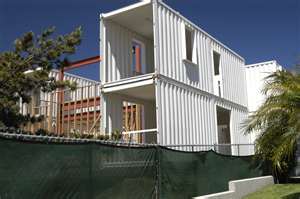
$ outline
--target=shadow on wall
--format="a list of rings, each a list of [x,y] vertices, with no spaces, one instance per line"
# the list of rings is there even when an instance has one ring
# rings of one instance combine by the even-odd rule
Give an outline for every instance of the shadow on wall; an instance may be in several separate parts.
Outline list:
[[[188,61],[184,61],[183,63],[185,67],[186,73],[189,80],[193,83],[198,83],[200,79],[199,74],[199,66],[193,63],[189,63]]]

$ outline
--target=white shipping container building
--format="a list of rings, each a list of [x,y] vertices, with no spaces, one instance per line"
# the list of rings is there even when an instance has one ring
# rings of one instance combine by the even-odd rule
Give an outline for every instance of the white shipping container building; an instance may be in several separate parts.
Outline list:
[[[195,144],[202,145],[225,144],[245,144],[254,143],[250,135],[244,135],[241,124],[248,116],[248,104],[245,59],[178,13],[163,2],[158,0],[149,0],[136,3],[114,11],[100,15],[100,50],[102,59],[100,67],[101,91],[101,132],[110,133],[117,129],[124,129],[122,112],[125,101],[141,104],[142,122],[141,130],[125,133],[142,135],[141,140],[146,143],[154,142],[163,145],[184,145]],[[244,155],[253,153],[253,148],[247,146],[239,148],[234,147],[221,149],[234,154]],[[184,150],[191,150],[187,146]],[[251,95],[255,92],[251,91]]]
[[[280,65],[274,60],[266,62],[252,64],[250,65],[246,65],[246,78],[247,82],[248,104],[248,108],[249,114],[253,114],[264,102],[266,98],[264,94],[263,95],[262,90],[266,82],[266,77],[267,77],[272,73],[276,71],[281,70],[284,68]],[[251,135],[251,141],[253,144],[258,135],[258,132],[253,132]]]

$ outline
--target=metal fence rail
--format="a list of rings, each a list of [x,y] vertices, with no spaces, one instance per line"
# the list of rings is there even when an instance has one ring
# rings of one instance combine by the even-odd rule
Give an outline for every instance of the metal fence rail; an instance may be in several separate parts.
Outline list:
[[[240,179],[267,175],[263,172],[260,162],[253,162],[253,157],[237,157],[220,155],[211,151],[201,152],[184,152],[167,149],[171,147],[211,147],[211,145],[168,145],[163,147],[153,144],[138,144],[126,146],[125,143],[87,139],[74,139],[70,138],[20,134],[14,133],[11,128],[7,133],[0,130],[0,149],[1,153],[0,170],[0,198],[67,198],[116,198],[133,199],[146,198],[151,199],[166,198],[179,199],[208,194],[228,190],[228,181],[235,179]]]
[[[246,143],[242,143],[238,144],[190,144],[170,145],[163,145],[166,147],[177,150],[181,150],[194,152],[201,151],[207,151],[212,150],[218,153],[226,155],[233,155],[242,156],[253,155],[255,151],[255,146],[254,144]]]
[[[182,151],[196,152],[213,150],[214,151],[221,154],[228,155],[244,156],[253,155],[255,150],[255,144],[247,144],[243,143],[239,144],[183,144],[161,145],[149,143],[140,143],[124,141],[103,140],[95,139],[70,138],[67,137],[49,136],[34,135],[0,132],[0,137],[7,138],[14,138],[22,140],[41,141],[53,142],[60,143],[94,143],[114,145],[120,146],[141,147],[154,147],[161,146],[166,147],[170,149]]]

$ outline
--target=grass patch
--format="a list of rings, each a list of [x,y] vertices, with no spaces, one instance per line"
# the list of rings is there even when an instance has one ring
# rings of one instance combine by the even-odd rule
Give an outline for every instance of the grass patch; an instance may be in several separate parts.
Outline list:
[[[264,188],[243,198],[244,199],[290,199],[299,198],[300,196],[300,195],[297,194],[298,192],[300,194],[300,184],[274,184],[276,185],[271,185]]]

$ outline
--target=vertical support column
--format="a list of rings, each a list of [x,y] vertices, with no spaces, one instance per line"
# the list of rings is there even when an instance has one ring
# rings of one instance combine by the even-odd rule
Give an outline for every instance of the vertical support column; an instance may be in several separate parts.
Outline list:
[[[128,127],[128,102],[127,101],[124,103],[125,107],[125,115],[124,113],[125,117],[125,130],[128,131],[129,130]]]
[[[31,104],[30,102],[31,106],[31,112],[30,116],[33,116],[31,117],[35,116],[35,98],[34,93],[31,99]],[[30,122],[30,129],[31,133],[34,133],[35,128],[34,130],[34,128],[35,124]]]
[[[62,133],[63,129],[62,112],[62,107],[64,98],[63,93],[63,88],[59,88],[58,90],[57,105],[57,133],[60,134]],[[59,81],[63,81],[64,79],[64,70],[62,67],[59,71]]]
[[[83,113],[83,87],[81,87],[81,94],[80,105],[81,103],[80,108],[80,134],[82,134],[83,126],[82,127]]]
[[[77,90],[76,88],[75,92],[74,96],[75,94],[74,105],[73,109],[74,113],[73,116],[74,120],[74,124],[73,129],[74,127],[74,133],[76,133],[77,129],[77,125],[76,127],[77,123]]]
[[[97,84],[94,84],[94,114],[93,121],[93,125],[96,125],[96,113],[97,105],[96,103],[97,97],[96,98],[97,91],[96,87],[97,89]],[[94,126],[94,134],[96,134],[96,126]]]
[[[61,97],[60,112],[60,117],[61,125],[60,134],[64,134],[64,89],[62,89],[61,93]]]
[[[48,111],[49,109],[48,122],[48,130],[49,132],[53,132],[52,123],[53,105],[53,92],[51,92],[50,95],[50,99],[49,106]]]
[[[87,88],[87,108],[86,123],[86,132],[89,132],[89,127],[90,113],[90,85],[88,85]]]
[[[69,138],[70,132],[70,105],[72,98],[72,93],[70,93],[71,97],[71,98],[68,102],[68,106],[67,104],[68,109],[67,114],[68,114],[67,119],[68,117],[67,126],[67,134]]]
[[[134,116],[134,111],[133,110],[134,106],[131,102],[130,105],[130,131],[136,130],[134,128],[134,119],[133,114]]]
[[[136,130],[141,130],[140,127],[140,105],[138,104],[136,104],[136,108],[135,110],[136,114],[135,112],[136,116]],[[136,135],[137,140],[140,144],[141,140],[141,135],[140,133]]]

